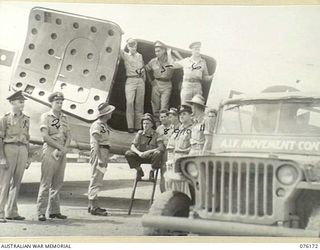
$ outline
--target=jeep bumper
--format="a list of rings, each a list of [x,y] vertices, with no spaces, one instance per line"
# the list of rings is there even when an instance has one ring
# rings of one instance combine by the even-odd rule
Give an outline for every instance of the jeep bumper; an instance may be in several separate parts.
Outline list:
[[[142,226],[147,227],[162,229],[166,230],[181,231],[200,234],[223,236],[261,236],[272,237],[276,236],[285,237],[320,237],[320,232],[315,230],[309,230],[293,228],[289,228],[277,226],[256,225],[250,224],[246,224],[234,222],[218,221],[213,221],[200,219],[182,218],[178,217],[160,216],[144,215],[142,218]]]

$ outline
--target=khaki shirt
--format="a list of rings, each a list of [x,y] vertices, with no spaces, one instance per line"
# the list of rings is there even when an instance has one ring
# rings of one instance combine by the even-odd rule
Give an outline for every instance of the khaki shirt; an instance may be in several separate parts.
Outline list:
[[[160,125],[156,130],[157,134],[158,132],[159,137],[161,137],[164,145],[166,147],[168,143],[169,139],[171,136],[173,132],[173,130],[171,126],[165,127],[164,125]]]
[[[94,140],[95,142],[93,135],[96,134],[98,135],[98,144],[101,145],[109,145],[110,147],[110,140],[109,135],[110,137],[110,132],[107,127],[105,123],[98,119],[93,123],[92,124],[90,128],[90,144],[92,149],[94,146]]]
[[[167,144],[167,150],[174,150],[175,146],[175,142],[177,137],[178,137],[179,133],[179,127],[182,125],[179,123],[175,125],[173,124],[170,125],[171,134]]]
[[[138,52],[133,55],[129,53],[124,52],[122,53],[126,71],[126,76],[135,76],[140,75],[143,71],[144,64],[143,59],[141,54],[139,53]]]
[[[70,135],[70,129],[68,123],[67,116],[63,114],[61,114],[60,118],[55,116],[52,110],[41,115],[40,126],[40,130],[45,127],[48,131],[48,134],[51,138],[59,143],[64,145],[68,136]]]
[[[167,59],[163,64],[157,57],[152,59],[151,59],[147,65],[146,66],[146,70],[149,71],[153,71],[154,78],[162,78],[171,79],[174,72],[174,69],[168,67],[166,67],[170,65]]]
[[[160,141],[162,144],[162,138],[160,138],[156,131],[152,130],[147,135],[143,130],[139,130],[134,139],[132,143],[133,144],[134,144],[137,149],[142,152],[153,149],[158,148],[160,144]]]
[[[27,145],[29,142],[30,137],[29,132],[30,121],[30,117],[29,117],[22,113],[20,116],[15,115],[15,114],[10,112],[5,115],[0,121],[0,138],[2,138],[4,143],[22,143]]]
[[[204,145],[205,143],[205,135],[212,135],[213,133],[215,121],[216,120],[210,117],[206,117],[205,114],[202,114],[198,117],[193,119],[192,133],[191,140],[191,145]]]
[[[190,142],[192,130],[192,123],[186,126],[182,125],[180,126],[178,135],[175,141],[175,150],[173,150],[177,153],[180,153],[181,149],[182,150],[190,149],[191,145]]]
[[[179,66],[183,68],[183,80],[186,81],[191,80],[189,79],[201,81],[203,78],[203,76],[207,76],[208,75],[208,71],[206,61],[203,59],[202,58],[198,61],[192,61],[194,60],[190,57],[188,57],[176,62]]]

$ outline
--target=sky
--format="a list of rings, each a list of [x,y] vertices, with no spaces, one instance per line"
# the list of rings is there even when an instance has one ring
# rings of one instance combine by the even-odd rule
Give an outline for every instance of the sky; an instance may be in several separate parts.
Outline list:
[[[171,46],[187,49],[190,43],[197,40],[202,42],[202,53],[213,57],[218,61],[212,90],[216,97],[212,102],[216,105],[222,98],[226,97],[231,89],[251,93],[258,93],[267,86],[279,84],[284,84],[297,87],[302,90],[317,90],[320,82],[320,6],[190,6],[120,5],[94,4],[48,3],[8,2],[0,1],[0,23],[1,29],[0,48],[11,50],[18,52],[23,48],[27,28],[29,11],[32,7],[38,6],[114,21],[124,30],[123,43],[129,37],[139,38],[152,41],[160,40]],[[6,80],[8,73],[1,70],[0,75],[1,86]]]

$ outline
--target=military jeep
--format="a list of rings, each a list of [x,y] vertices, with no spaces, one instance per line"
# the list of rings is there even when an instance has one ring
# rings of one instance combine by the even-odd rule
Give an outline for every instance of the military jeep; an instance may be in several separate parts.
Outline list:
[[[199,156],[188,156],[179,158],[175,163],[174,171],[185,178],[193,190],[191,198],[182,192],[174,191],[165,192],[154,202],[148,214],[143,217],[142,222],[147,235],[184,235],[188,233],[207,235],[260,236],[306,236],[319,237],[320,233],[320,93],[287,92],[285,93],[265,93],[250,97],[241,97],[224,101],[220,104],[211,151],[207,154]]]

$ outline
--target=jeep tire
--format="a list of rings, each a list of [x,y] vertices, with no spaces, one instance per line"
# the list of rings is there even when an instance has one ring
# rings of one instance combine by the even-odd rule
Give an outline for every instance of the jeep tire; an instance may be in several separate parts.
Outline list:
[[[184,217],[189,217],[189,211],[191,203],[191,199],[185,194],[181,192],[175,191],[168,191],[161,194],[155,201],[152,205],[149,211],[149,215],[161,216]],[[168,230],[159,229],[155,228],[149,228],[144,227],[144,235],[153,236],[185,236],[189,233],[185,232],[180,232]]]

